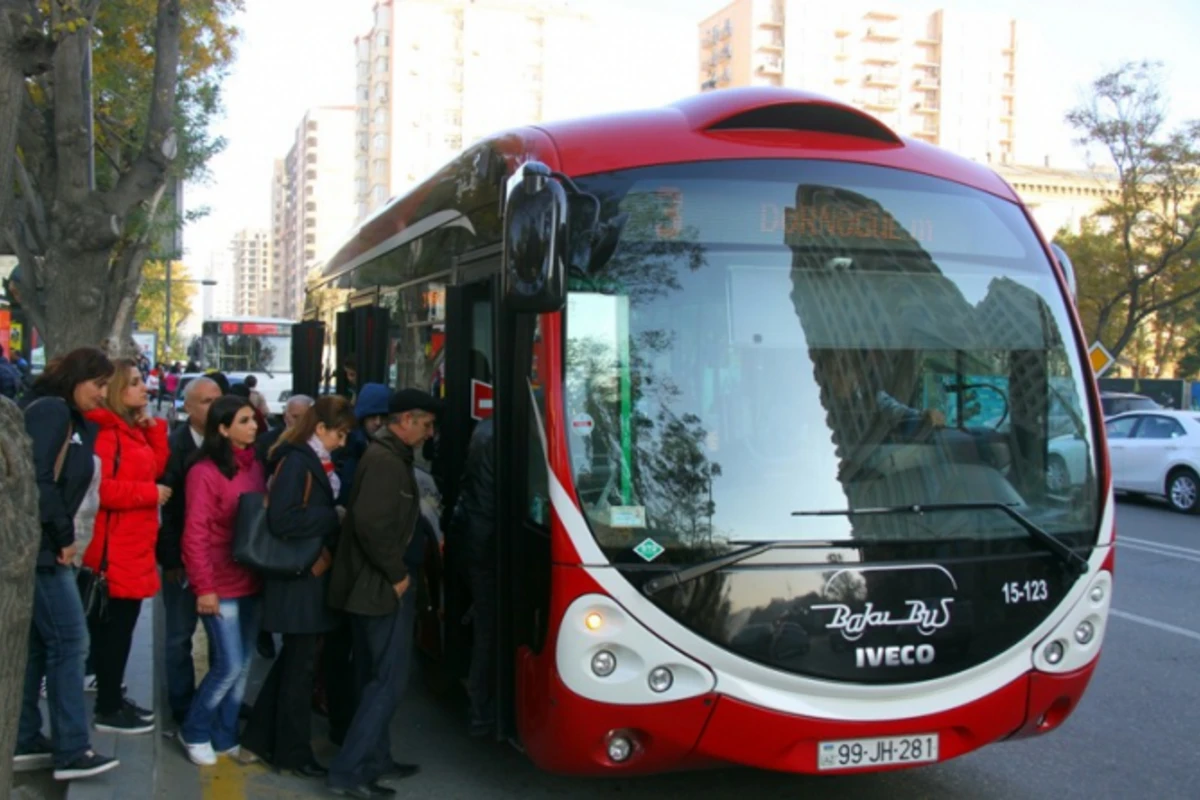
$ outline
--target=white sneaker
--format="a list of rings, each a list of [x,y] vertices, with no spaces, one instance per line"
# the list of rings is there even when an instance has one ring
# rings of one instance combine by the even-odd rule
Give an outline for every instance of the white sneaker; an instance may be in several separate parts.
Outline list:
[[[217,764],[217,757],[210,742],[205,742],[197,744],[189,744],[180,737],[180,740],[190,760],[195,764],[199,766],[212,766]]]

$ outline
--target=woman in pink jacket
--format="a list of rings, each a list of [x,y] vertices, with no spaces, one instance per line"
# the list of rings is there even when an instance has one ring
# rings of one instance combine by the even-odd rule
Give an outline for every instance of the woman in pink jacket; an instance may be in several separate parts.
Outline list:
[[[260,576],[235,562],[232,553],[238,498],[245,492],[265,492],[264,474],[252,448],[258,431],[252,408],[246,399],[227,395],[213,403],[207,419],[204,440],[186,477],[186,508],[182,547],[186,576],[197,599],[197,610],[207,633],[212,667],[198,688],[179,735],[190,759],[198,765],[214,765],[218,754],[238,756],[238,720],[259,623]]]

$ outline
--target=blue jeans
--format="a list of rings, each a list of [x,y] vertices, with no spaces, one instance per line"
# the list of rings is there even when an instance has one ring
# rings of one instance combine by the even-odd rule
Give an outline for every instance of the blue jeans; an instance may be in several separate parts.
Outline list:
[[[54,767],[59,768],[67,766],[91,749],[84,699],[84,665],[89,648],[89,637],[74,568],[57,565],[50,571],[37,570],[35,581],[33,611],[17,743],[18,753],[35,747],[41,733],[43,721],[39,706],[41,677],[46,677]]]
[[[260,620],[260,597],[250,597],[219,600],[219,616],[201,616],[208,637],[211,668],[197,689],[180,732],[182,740],[189,745],[210,742],[216,751],[221,752],[238,745],[238,722]]]
[[[176,722],[181,724],[188,713],[195,691],[195,672],[193,662],[192,638],[197,625],[196,598],[190,589],[178,583],[164,580],[162,584],[162,601],[164,606],[165,626],[165,673],[169,707]]]

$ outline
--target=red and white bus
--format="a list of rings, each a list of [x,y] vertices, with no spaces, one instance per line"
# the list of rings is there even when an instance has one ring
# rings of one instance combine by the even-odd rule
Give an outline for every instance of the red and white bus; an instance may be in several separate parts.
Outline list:
[[[988,168],[899,135],[863,112],[819,96],[777,88],[711,92],[661,109],[524,128],[487,139],[363,224],[311,284],[306,326],[326,326],[339,354],[354,353],[360,379],[427,388],[448,402],[432,468],[452,506],[473,422],[493,415],[496,432],[500,644],[497,677],[499,728],[544,769],[577,774],[636,774],[729,762],[803,774],[885,769],[944,761],[997,741],[1049,732],[1061,724],[1080,701],[1097,662],[1112,594],[1113,504],[1097,394],[1073,303],[1070,264],[1045,241],[1013,190]],[[422,641],[461,668],[465,611],[456,540],[448,533],[444,569],[429,568]]]

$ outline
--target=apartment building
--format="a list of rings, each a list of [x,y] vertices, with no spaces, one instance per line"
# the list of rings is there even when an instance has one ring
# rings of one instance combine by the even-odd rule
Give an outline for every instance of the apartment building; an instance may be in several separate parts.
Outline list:
[[[667,103],[695,93],[690,66],[694,45],[690,32],[674,18],[652,12],[635,14],[595,5],[586,13],[561,0],[380,0],[375,4],[373,29],[356,39],[357,64],[355,158],[355,205],[360,220],[423,180],[473,143],[501,129],[544,121]]]
[[[275,273],[279,296],[278,316],[298,319],[303,311],[305,286],[309,272],[330,257],[345,239],[355,222],[354,172],[355,164],[351,156],[355,133],[355,108],[351,106],[310,108],[297,126],[294,143],[273,178],[272,209],[272,238],[279,243],[281,263]]]
[[[285,238],[289,191],[288,173],[283,159],[276,159],[273,165],[271,195],[271,231],[272,261],[266,300],[264,306],[264,314],[273,317],[284,317],[285,297],[285,275],[284,270]]]
[[[229,247],[233,281],[232,310],[235,315],[264,315],[264,306],[267,302],[272,260],[270,233],[262,229],[242,229],[235,233]]]
[[[1017,21],[1001,17],[945,9],[927,13],[905,12],[867,5],[821,3],[814,0],[737,0],[699,24],[699,87],[703,90],[762,85],[801,88],[840,99],[872,114],[898,133],[935,144],[980,162],[1003,164],[1014,162],[1018,79],[1020,75]]]

